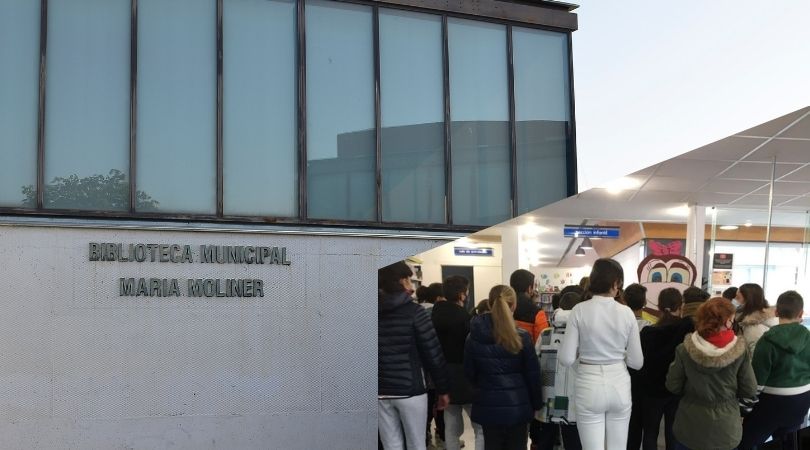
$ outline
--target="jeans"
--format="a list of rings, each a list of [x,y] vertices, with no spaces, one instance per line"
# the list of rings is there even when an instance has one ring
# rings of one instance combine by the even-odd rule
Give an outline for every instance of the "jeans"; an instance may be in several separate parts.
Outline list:
[[[810,407],[810,391],[801,394],[790,396],[782,396],[763,393],[759,395],[759,401],[745,418],[743,424],[743,436],[738,448],[742,450],[746,450],[764,443],[769,436],[773,436],[774,440],[783,440],[783,448],[793,448],[793,439],[781,439],[785,436],[799,429]]]
[[[526,450],[528,441],[528,423],[512,426],[486,425],[482,426],[484,435],[485,445],[485,450]]]
[[[580,364],[577,371],[575,394],[577,426],[583,450],[626,450],[628,429],[632,405],[630,378],[624,363],[609,365],[596,365]]]
[[[464,429],[464,423],[462,413],[463,410],[469,417],[471,409],[471,404],[466,404],[462,405],[456,404],[451,404],[444,410],[445,428],[445,444],[447,450],[460,450],[459,441]],[[484,440],[482,428],[479,424],[472,422],[472,426],[475,434],[475,450],[484,450]]]
[[[406,448],[406,442],[408,450],[426,450],[424,428],[427,418],[427,393],[422,395],[399,399],[378,399],[379,425],[380,438],[383,446],[387,450],[401,450]]]
[[[667,450],[674,450],[675,440],[672,430],[679,402],[679,398],[674,396],[662,398],[650,397],[644,398],[642,406],[643,442],[643,450],[657,450],[658,446],[658,439],[661,421],[663,417],[665,424],[665,438]]]

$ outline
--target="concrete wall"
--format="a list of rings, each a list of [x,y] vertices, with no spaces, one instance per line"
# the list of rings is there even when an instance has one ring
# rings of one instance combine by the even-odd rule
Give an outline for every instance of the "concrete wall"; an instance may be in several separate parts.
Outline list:
[[[376,269],[381,266],[440,244],[431,240],[228,233],[0,226],[0,449],[30,448],[331,449],[376,449]],[[111,262],[88,261],[88,242],[154,243],[287,246],[292,264],[288,266]],[[265,281],[265,298],[118,297],[118,277],[200,278],[257,278]]]

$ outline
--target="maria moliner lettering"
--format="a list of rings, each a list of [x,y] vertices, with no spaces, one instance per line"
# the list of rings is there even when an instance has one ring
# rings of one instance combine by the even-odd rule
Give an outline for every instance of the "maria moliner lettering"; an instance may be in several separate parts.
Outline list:
[[[183,284],[187,287],[186,295],[190,297],[264,297],[263,281],[259,279],[188,279],[186,283],[180,283],[179,279],[141,278],[119,278],[119,296],[148,297],[178,297],[182,295],[180,287]]]

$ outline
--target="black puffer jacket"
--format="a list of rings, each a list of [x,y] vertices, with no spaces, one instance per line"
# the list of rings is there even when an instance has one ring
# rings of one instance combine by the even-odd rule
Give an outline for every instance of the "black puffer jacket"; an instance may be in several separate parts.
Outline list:
[[[463,363],[465,342],[470,330],[470,323],[472,316],[465,310],[463,306],[448,301],[436,302],[432,309],[431,316],[435,330],[443,351],[445,358],[448,363]]]
[[[472,318],[471,331],[466,343],[464,363],[465,372],[474,389],[471,420],[482,425],[494,425],[513,426],[530,422],[542,403],[541,392],[541,382],[539,362],[530,335],[523,330],[517,329],[524,345],[518,354],[512,354],[494,341],[491,313]]]
[[[633,379],[640,382],[640,392],[644,395],[657,398],[667,398],[673,395],[665,387],[667,373],[671,364],[674,360],[676,348],[683,342],[686,335],[694,331],[694,324],[691,318],[686,317],[667,324],[659,323],[655,325],[645,327],[641,330],[640,337],[644,360],[644,364],[638,377]]]
[[[424,394],[426,390],[423,373],[423,368],[427,371],[436,388],[437,394],[446,394],[448,390],[446,363],[429,314],[423,307],[413,302],[409,294],[405,292],[391,294],[380,292],[378,307],[378,395],[393,396],[414,396]]]

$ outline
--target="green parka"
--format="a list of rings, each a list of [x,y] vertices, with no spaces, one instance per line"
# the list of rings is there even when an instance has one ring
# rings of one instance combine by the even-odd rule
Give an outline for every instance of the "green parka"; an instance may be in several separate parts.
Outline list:
[[[677,347],[675,358],[668,371],[666,385],[668,390],[681,397],[673,428],[674,435],[681,444],[693,450],[729,450],[735,448],[741,440],[742,430],[738,399],[755,397],[757,390],[756,380],[751,366],[750,355],[744,340],[738,337],[724,348],[718,348],[704,340],[696,332],[685,336],[684,342]]]

